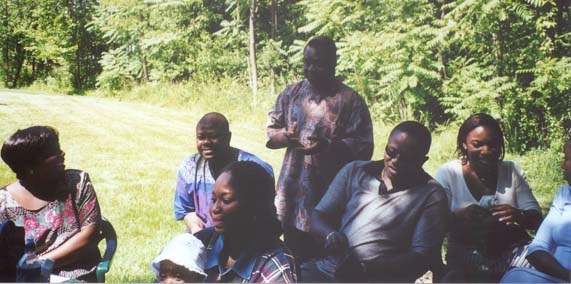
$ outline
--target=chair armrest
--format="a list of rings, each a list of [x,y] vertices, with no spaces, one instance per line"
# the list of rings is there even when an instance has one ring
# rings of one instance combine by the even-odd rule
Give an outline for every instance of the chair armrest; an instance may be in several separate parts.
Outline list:
[[[112,259],[116,251],[117,247],[117,238],[116,233],[113,227],[110,222],[106,219],[102,217],[101,227],[101,231],[103,238],[106,242],[106,248],[102,258],[96,269],[97,281],[101,283],[105,283],[105,274],[110,270]]]
[[[105,281],[105,274],[109,271],[110,267],[110,260],[106,260],[108,261],[103,261],[98,264],[96,269],[96,273],[97,281],[100,283],[104,283]]]

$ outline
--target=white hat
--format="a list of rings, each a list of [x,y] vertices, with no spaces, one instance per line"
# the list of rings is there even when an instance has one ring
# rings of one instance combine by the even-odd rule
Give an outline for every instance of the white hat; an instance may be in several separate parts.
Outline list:
[[[204,276],[207,276],[204,271],[204,267],[206,262],[206,249],[202,242],[190,233],[185,233],[176,236],[165,246],[159,255],[155,258],[151,264],[151,268],[154,273],[159,275],[160,263],[163,260],[169,260],[176,264],[184,267],[191,271],[198,273]]]

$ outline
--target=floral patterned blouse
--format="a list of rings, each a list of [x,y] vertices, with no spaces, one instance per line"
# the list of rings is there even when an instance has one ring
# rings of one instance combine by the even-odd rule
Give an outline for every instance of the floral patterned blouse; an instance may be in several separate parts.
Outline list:
[[[57,248],[85,227],[98,223],[101,219],[100,209],[93,186],[87,173],[77,170],[66,170],[67,181],[69,193],[65,200],[58,200],[52,201],[38,210],[27,210],[15,201],[5,187],[0,188],[0,223],[9,220],[19,227],[24,227],[26,240],[33,239],[36,255],[41,256]],[[101,258],[96,242],[87,248],[87,257],[82,257],[82,262],[69,265],[53,272],[67,278],[80,279],[93,274],[97,264]]]

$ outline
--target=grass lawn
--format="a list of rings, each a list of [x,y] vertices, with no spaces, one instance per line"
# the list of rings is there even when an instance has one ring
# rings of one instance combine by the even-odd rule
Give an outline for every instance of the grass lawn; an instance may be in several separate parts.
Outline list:
[[[118,248],[111,271],[108,276],[108,282],[150,282],[154,279],[149,267],[150,262],[173,235],[184,231],[184,225],[174,220],[172,208],[176,172],[183,159],[195,151],[194,140],[195,124],[202,115],[213,110],[224,111],[224,105],[210,102],[178,104],[168,104],[162,107],[142,102],[127,102],[108,98],[0,92],[0,137],[2,141],[18,129],[34,125],[50,125],[59,130],[62,149],[66,152],[66,168],[76,168],[90,173],[103,213],[114,225],[118,235]],[[271,164],[278,176],[283,154],[283,150],[270,150],[265,148],[265,115],[269,109],[267,104],[256,108],[246,107],[244,112],[229,111],[230,126],[233,133],[232,145],[255,154]],[[535,150],[525,156],[507,155],[527,171],[530,182],[544,209],[548,206],[556,190],[563,182],[560,168],[561,150]],[[435,134],[429,161],[425,167],[432,175],[441,163],[454,158],[455,127],[447,127]],[[375,159],[382,157],[386,137],[392,126],[375,123]],[[5,164],[0,163],[0,184],[4,185],[15,180],[15,176]],[[247,104],[248,99],[238,103]]]

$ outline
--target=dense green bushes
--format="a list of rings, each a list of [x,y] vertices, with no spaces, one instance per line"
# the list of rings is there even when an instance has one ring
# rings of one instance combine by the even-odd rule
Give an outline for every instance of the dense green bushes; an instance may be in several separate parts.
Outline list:
[[[255,12],[258,76],[264,93],[275,94],[286,84],[300,78],[303,45],[311,35],[321,34],[333,37],[339,45],[338,76],[365,96],[376,119],[389,123],[409,119],[421,120],[435,128],[442,124],[461,121],[471,113],[480,112],[490,113],[504,122],[511,151],[522,152],[533,148],[549,146],[550,141],[562,138],[565,123],[571,119],[571,2],[564,0],[331,0],[325,1],[297,0],[258,0]],[[253,65],[248,59],[248,29],[249,1],[239,0],[124,0],[116,1],[6,0],[1,14],[0,39],[0,75],[6,87],[19,87],[37,82],[78,92],[96,87],[101,91],[119,94],[131,88],[142,89],[147,85],[168,84],[173,87],[220,81],[247,87],[251,81],[249,70]]]

